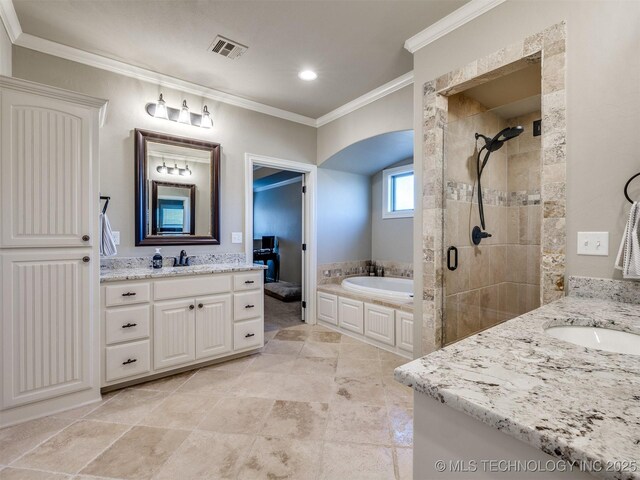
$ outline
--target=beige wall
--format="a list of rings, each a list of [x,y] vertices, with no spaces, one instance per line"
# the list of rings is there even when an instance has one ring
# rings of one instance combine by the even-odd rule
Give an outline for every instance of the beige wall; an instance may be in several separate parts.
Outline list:
[[[371,227],[372,231],[371,246],[371,259],[376,262],[383,261],[407,263],[412,263],[413,239],[413,218],[382,218],[382,195],[383,191],[382,176],[382,170],[371,177]],[[387,168],[411,164],[414,160],[411,157]]]
[[[100,152],[101,158],[101,193],[112,197],[108,212],[113,230],[121,231],[121,244],[118,248],[119,255],[150,255],[155,250],[151,247],[134,248],[134,152],[133,129],[138,128],[221,143],[221,246],[186,247],[188,253],[207,252],[244,252],[243,244],[231,244],[231,232],[244,230],[244,154],[248,152],[314,164],[316,160],[316,129],[266,115],[201,98],[66,60],[18,47],[13,48],[13,73],[17,77],[109,99],[105,126],[101,130]],[[215,128],[207,130],[151,118],[144,109],[145,104],[156,99],[161,91],[170,106],[178,106],[184,98],[193,110],[200,110],[206,103],[212,113]],[[176,255],[182,247],[164,247],[163,255]]]
[[[317,133],[317,161],[319,166],[330,157],[344,148],[356,142],[387,132],[413,129],[412,118],[413,107],[412,100],[412,86],[410,85],[318,128]]]
[[[10,39],[2,22],[0,22],[0,75],[8,76],[12,76],[12,45]]]

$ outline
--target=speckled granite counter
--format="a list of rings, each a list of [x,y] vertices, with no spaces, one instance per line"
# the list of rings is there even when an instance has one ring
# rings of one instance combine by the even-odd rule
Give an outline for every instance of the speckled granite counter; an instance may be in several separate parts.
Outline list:
[[[323,284],[317,286],[317,291],[328,293],[355,300],[367,302],[378,305],[413,313],[413,300],[401,301],[382,299],[376,298],[369,295],[356,293],[344,288],[339,284]]]
[[[222,263],[218,264],[202,264],[183,267],[164,267],[160,269],[153,269],[149,267],[127,268],[103,269],[100,273],[100,283],[130,280],[135,280],[157,278],[192,275],[202,275],[218,273],[224,273],[239,272],[257,270],[263,270],[267,267],[257,264]]]
[[[618,461],[640,462],[640,356],[615,354],[581,347],[552,338],[543,332],[545,326],[565,324],[600,326],[640,334],[640,305],[589,298],[567,297],[466,339],[395,369],[395,377],[398,381],[447,405],[551,455],[571,462]],[[640,479],[640,465],[637,471],[603,471],[593,474],[602,478],[623,479]]]

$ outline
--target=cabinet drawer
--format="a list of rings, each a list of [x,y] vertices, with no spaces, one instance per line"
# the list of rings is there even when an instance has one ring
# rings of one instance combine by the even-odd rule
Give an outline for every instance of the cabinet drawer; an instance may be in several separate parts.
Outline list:
[[[150,283],[135,283],[137,284],[115,285],[105,286],[105,302],[106,306],[116,306],[143,303],[148,303],[150,300]]]
[[[145,305],[139,306],[115,308],[107,309],[105,313],[105,341],[106,345],[145,338],[149,337],[150,313],[150,306]]]
[[[258,348],[263,346],[263,341],[264,327],[262,318],[250,320],[234,323],[234,351],[242,350],[250,348]]]
[[[231,275],[214,275],[212,276],[198,276],[187,278],[164,280],[157,280],[154,284],[154,300],[174,299],[229,292],[231,291]]]
[[[262,316],[263,306],[263,294],[262,289],[258,291],[253,291],[234,294],[234,321],[242,320]]]
[[[262,287],[263,277],[263,271],[257,271],[259,272],[254,272],[239,274],[234,275],[234,290],[239,291],[257,289]]]
[[[145,373],[150,371],[150,340],[146,340],[119,345],[106,347],[106,355],[105,378],[108,382]]]

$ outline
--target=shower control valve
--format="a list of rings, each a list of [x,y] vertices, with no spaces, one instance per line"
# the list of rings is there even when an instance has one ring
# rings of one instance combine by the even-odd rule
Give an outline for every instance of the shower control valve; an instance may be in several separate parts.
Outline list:
[[[473,244],[477,246],[481,243],[482,239],[488,238],[493,236],[490,233],[482,231],[479,226],[475,226],[472,231],[472,238]]]

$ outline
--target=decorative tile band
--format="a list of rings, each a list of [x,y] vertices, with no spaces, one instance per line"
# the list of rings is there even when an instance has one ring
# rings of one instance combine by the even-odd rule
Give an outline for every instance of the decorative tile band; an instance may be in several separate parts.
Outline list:
[[[590,277],[570,276],[568,282],[569,296],[606,300],[611,300],[625,303],[640,304],[640,282],[624,280],[616,280]]]
[[[384,275],[391,277],[413,278],[413,264],[393,261],[377,261],[366,260],[362,261],[354,261],[323,264],[318,266],[318,285],[340,283],[345,277],[364,275],[369,275],[369,271],[370,267],[380,266],[384,268]]]
[[[146,268],[151,266],[152,255],[142,257],[119,257],[101,258],[101,270],[110,270],[128,268]],[[244,253],[219,253],[214,254],[209,254],[193,255],[189,256],[192,265],[219,264],[242,264],[246,263],[246,257]],[[173,266],[173,261],[174,257],[166,255],[163,259],[163,266],[168,267]]]
[[[483,188],[483,200],[485,204],[495,206],[516,206],[541,205],[541,195],[540,190],[505,192],[492,189]],[[446,199],[471,203],[477,203],[477,199],[473,185],[467,183],[448,180],[446,185],[445,196]]]

